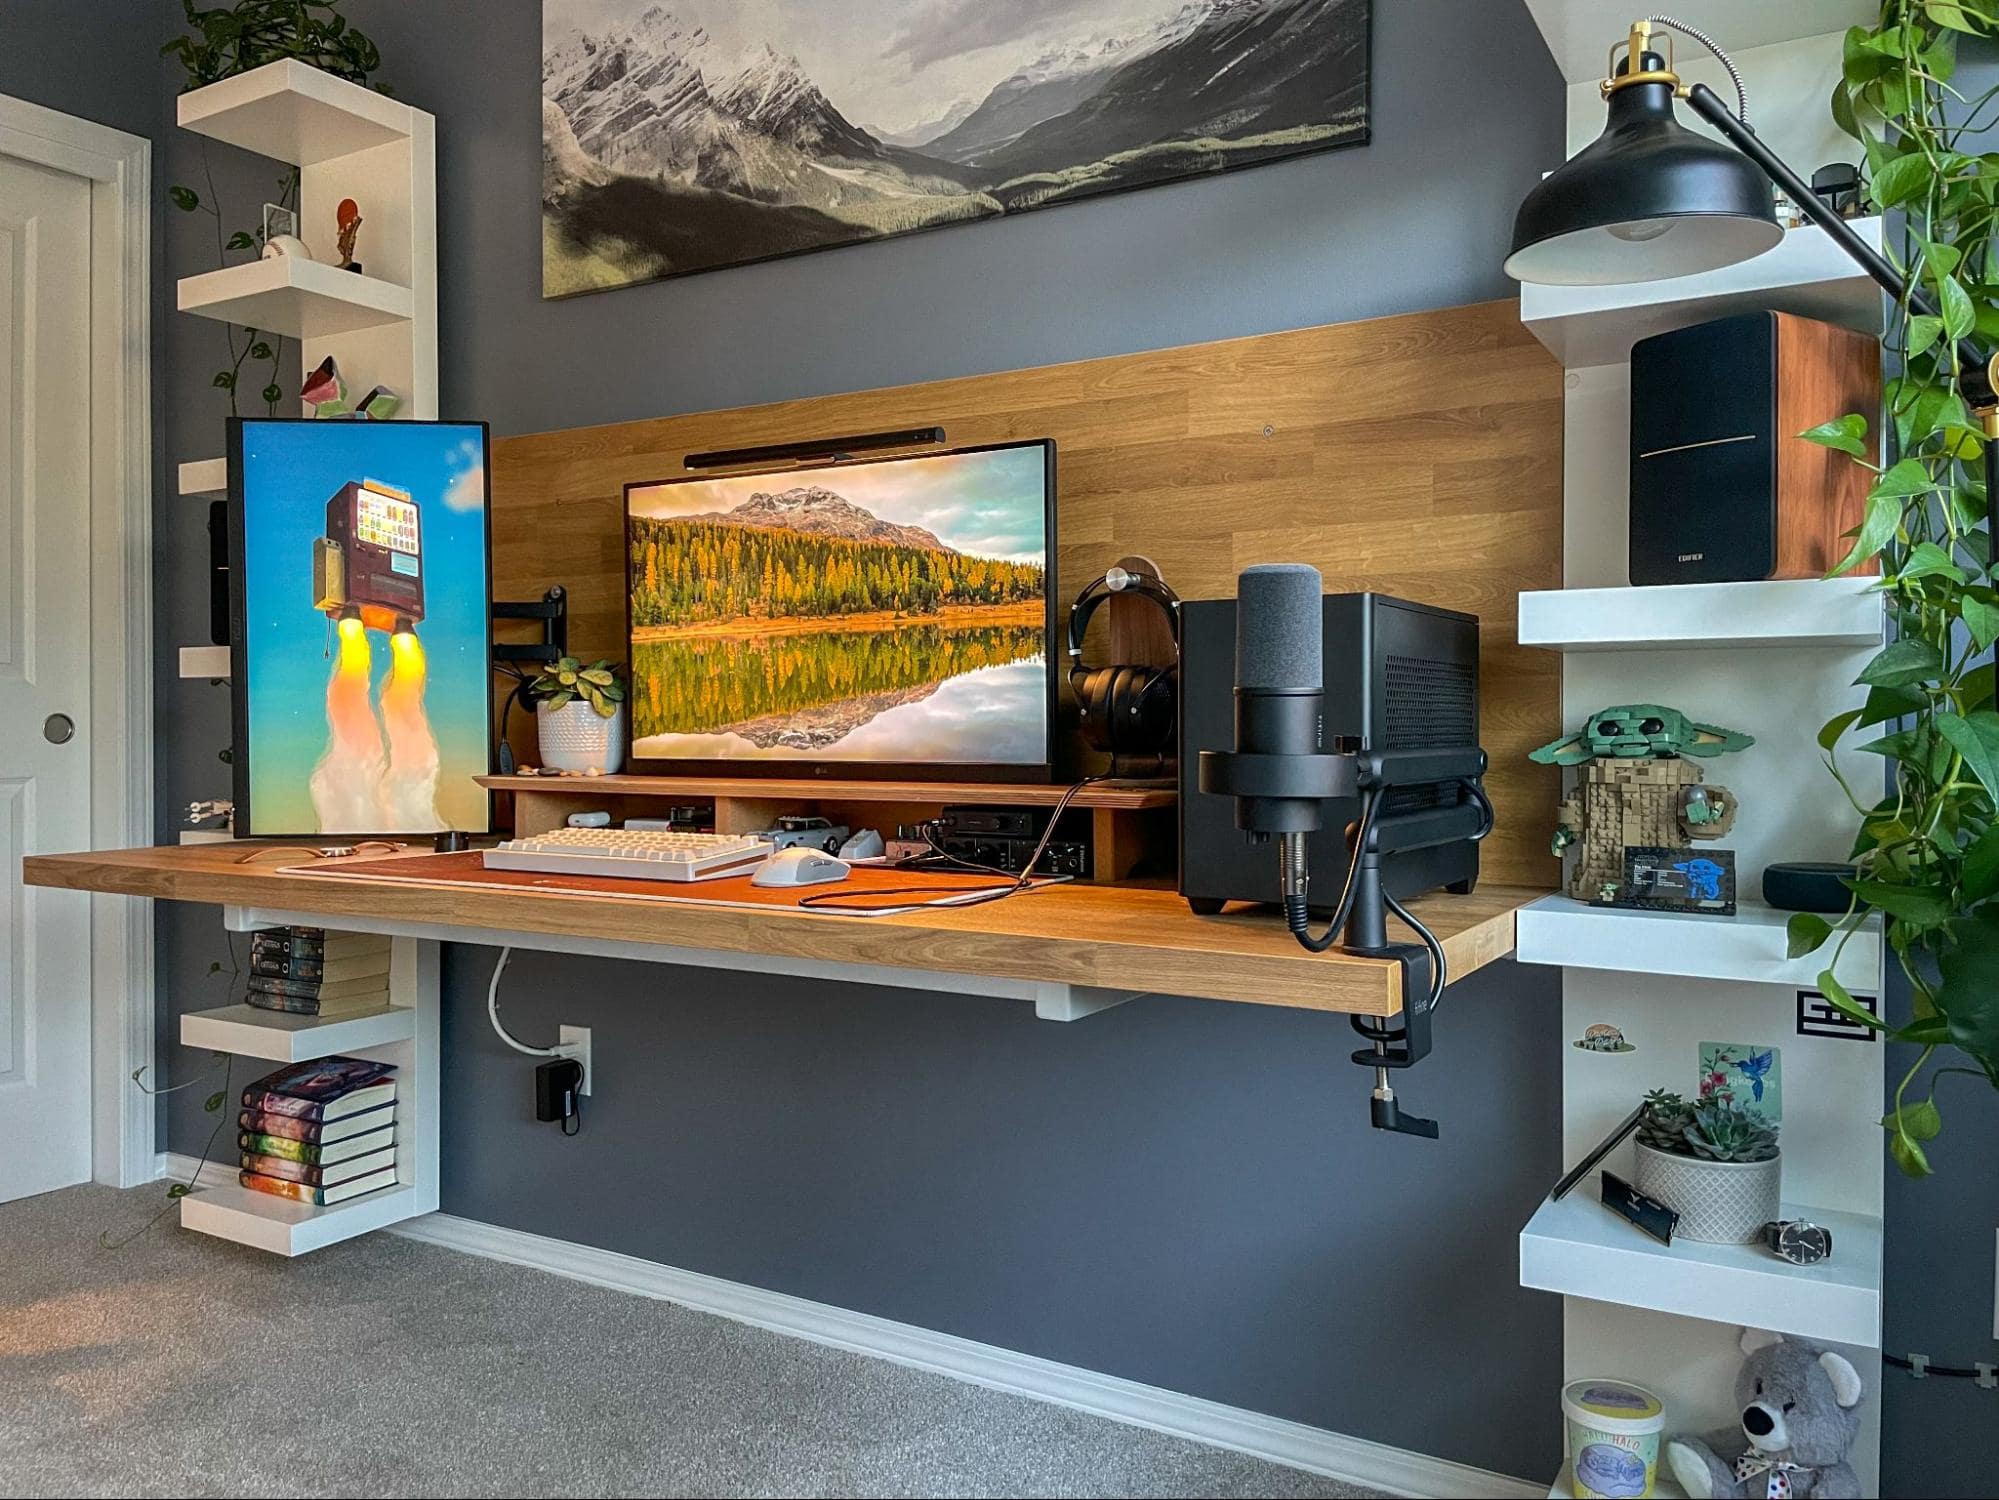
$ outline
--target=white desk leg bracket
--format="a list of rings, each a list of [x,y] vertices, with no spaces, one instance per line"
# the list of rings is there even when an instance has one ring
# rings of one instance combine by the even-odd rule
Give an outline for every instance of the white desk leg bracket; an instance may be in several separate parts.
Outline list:
[[[1035,982],[1034,1002],[1037,1019],[1055,1021],[1073,1021],[1142,997],[1140,993],[1048,982]]]

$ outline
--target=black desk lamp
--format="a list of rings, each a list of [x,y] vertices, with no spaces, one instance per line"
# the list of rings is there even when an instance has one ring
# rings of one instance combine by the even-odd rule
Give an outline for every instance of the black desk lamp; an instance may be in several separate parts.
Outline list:
[[[1646,281],[1713,270],[1761,254],[1782,239],[1768,188],[1757,173],[1778,187],[1891,297],[1933,316],[1938,309],[1767,147],[1749,125],[1740,74],[1722,49],[1701,32],[1668,17],[1654,17],[1633,23],[1628,41],[1610,49],[1611,76],[1602,82],[1609,117],[1602,136],[1530,191],[1519,207],[1507,273],[1526,283],[1588,285]],[[1963,340],[1957,354],[1965,398],[1984,428],[1989,532],[1999,538],[1999,372],[1991,355]],[[1651,46],[1660,25],[1680,31],[1711,50],[1729,72],[1738,98],[1735,113],[1705,84],[1684,85],[1673,69],[1670,36],[1663,56]],[[1673,115],[1677,97],[1718,131],[1727,146],[1681,127]]]

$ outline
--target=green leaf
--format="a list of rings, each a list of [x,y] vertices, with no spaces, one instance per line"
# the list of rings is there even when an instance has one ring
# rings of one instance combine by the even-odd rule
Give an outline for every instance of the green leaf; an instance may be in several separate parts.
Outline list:
[[[1862,710],[1848,710],[1828,721],[1820,730],[1817,741],[1821,749],[1831,753],[1842,735],[1858,721]]]
[[[1903,458],[1878,477],[1870,489],[1870,498],[1882,496],[1905,498],[1929,493],[1938,487],[1923,463],[1913,458]]]
[[[1955,909],[1942,889],[1901,885],[1873,880],[1854,880],[1846,883],[1862,900],[1901,921],[1923,930],[1941,927],[1951,920]]]
[[[260,360],[273,358],[273,350],[269,344],[260,340],[252,344],[249,353],[249,357]]]
[[[1899,206],[1924,194],[1933,178],[1929,159],[1919,150],[1889,159],[1873,172],[1869,191],[1876,205],[1885,209]]]
[[[1919,688],[1910,686],[1872,688],[1855,722],[1855,727],[1865,727],[1888,722],[1916,713],[1929,705],[1928,695]]]
[[[1871,1011],[1858,1005],[1844,987],[1829,968],[1820,972],[1817,981],[1818,991],[1846,1018],[1873,1031],[1887,1031],[1888,1027]]]
[[[1878,554],[1895,536],[1901,520],[1902,507],[1900,498],[1892,495],[1874,495],[1867,500],[1864,518],[1852,550],[1827,576],[1838,576],[1850,571]]]
[[[1889,644],[1869,662],[1856,680],[1857,685],[1896,687],[1938,678],[1944,671],[1944,662],[1936,647],[1927,641],[1915,638],[1904,638]]]
[[[1915,580],[1930,577],[1944,577],[1958,583],[1966,582],[1966,575],[1945,550],[1935,542],[1925,541],[1917,544],[1895,575],[1899,579]]]
[[[226,1098],[226,1091],[218,1090],[207,1097],[203,1104],[204,1112],[215,1113],[222,1108]]]
[[[1988,650],[1999,637],[1999,607],[1966,595],[1959,601],[1961,618],[1980,651]]]
[[[194,191],[182,185],[174,185],[169,188],[169,196],[172,203],[183,211],[193,211],[200,206],[200,200]]]
[[[187,1196],[191,1190],[191,1185],[186,1183],[174,1183],[167,1189],[167,1195],[170,1200],[177,1199]]]
[[[1982,14],[1978,7],[1963,0],[1922,0],[1922,9],[1926,17],[1941,27],[1974,35],[1982,34],[1990,30],[1990,17]]]
[[[217,371],[212,380],[212,386],[223,389],[233,389],[236,383],[236,374],[232,371]]]
[[[611,684],[613,680],[612,675],[609,671],[598,668],[592,668],[580,674],[583,680],[601,687]]]
[[[1960,888],[1966,904],[1978,904],[1999,892],[1999,824],[1995,824],[1979,837],[1965,850],[1960,875]]]
[[[239,230],[232,234],[226,244],[225,248],[231,250],[238,250],[256,248],[258,243],[255,237],[248,232]]]
[[[1871,455],[1865,441],[1868,425],[1865,417],[1857,413],[1850,413],[1797,434],[1803,440],[1847,453],[1863,460]]]
[[[1935,714],[1933,722],[1935,730],[1963,759],[1965,764],[1994,797],[1999,800],[1999,713],[1981,709],[1967,716],[1946,712]]]
[[[1941,1115],[1932,1099],[1908,1102],[1882,1118],[1881,1126],[1907,1135],[1918,1142],[1935,1139],[1942,1129]]]
[[[1919,1179],[1932,1175],[1933,1169],[1920,1145],[1909,1135],[1898,1131],[1891,1135],[1889,1143],[1890,1153],[1900,1169],[1907,1177]]]
[[[1990,1077],[1999,1077],[1999,922],[1988,907],[1978,916],[1958,919],[1949,926],[1955,944],[1941,952],[1938,962],[1942,982],[1938,1006],[1947,1017],[1952,1041]]]
[[[1822,915],[1806,912],[1793,913],[1787,923],[1787,958],[1794,960],[1803,957],[1821,947],[1832,936],[1832,928]]]
[[[1975,326],[1975,310],[1971,297],[1960,282],[1953,276],[1943,275],[1937,281],[1945,334],[1954,342],[1968,337]]]
[[[1935,344],[1944,329],[1941,317],[1924,314],[1919,314],[1912,317],[1908,325],[1906,354],[1912,358],[1922,353]]]

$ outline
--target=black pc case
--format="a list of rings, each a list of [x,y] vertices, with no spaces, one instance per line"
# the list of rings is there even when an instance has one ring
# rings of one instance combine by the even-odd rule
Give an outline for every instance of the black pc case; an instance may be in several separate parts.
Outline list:
[[[1477,617],[1372,593],[1349,593],[1324,596],[1324,746],[1355,739],[1363,749],[1396,750],[1479,744]],[[1179,889],[1196,913],[1211,914],[1230,901],[1276,903],[1279,899],[1276,843],[1254,843],[1236,826],[1234,799],[1202,792],[1198,785],[1199,751],[1234,749],[1235,600],[1186,601],[1182,607],[1182,659],[1180,685]],[[1437,888],[1471,891],[1479,873],[1478,845],[1467,841],[1389,855],[1383,865],[1387,893],[1404,900]],[[1359,815],[1357,798],[1328,804],[1323,828],[1311,838],[1309,891],[1313,911],[1323,916],[1337,899],[1347,867],[1344,828]],[[1390,793],[1383,812],[1398,812],[1462,801],[1461,787],[1415,787]]]

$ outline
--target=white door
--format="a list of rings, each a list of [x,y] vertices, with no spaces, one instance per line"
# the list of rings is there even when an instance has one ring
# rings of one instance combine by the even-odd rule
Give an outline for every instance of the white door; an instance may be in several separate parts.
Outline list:
[[[90,189],[88,181],[0,154],[0,1202],[84,1181],[91,1175],[89,896],[24,887],[19,876],[23,855],[89,847],[89,705]]]

